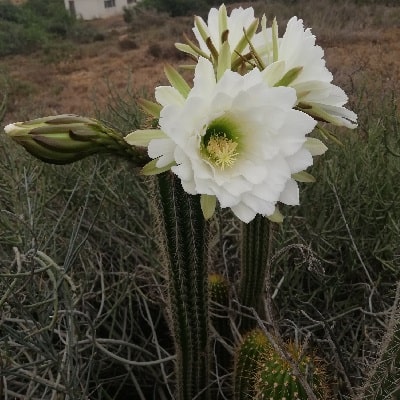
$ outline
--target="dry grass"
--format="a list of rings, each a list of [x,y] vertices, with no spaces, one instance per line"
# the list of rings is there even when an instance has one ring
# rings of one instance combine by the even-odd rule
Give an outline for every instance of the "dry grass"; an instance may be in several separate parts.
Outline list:
[[[9,399],[124,400],[128,398],[169,400],[173,383],[171,342],[165,332],[163,280],[155,254],[147,195],[143,185],[125,163],[94,158],[65,167],[53,167],[37,162],[0,136],[0,376],[0,399],[5,392]],[[240,3],[255,6],[258,11],[277,14],[282,26],[289,16],[296,14],[312,27],[325,51],[328,65],[338,82],[351,94],[351,106],[360,116],[360,131],[344,136],[345,148],[331,146],[323,161],[313,167],[318,183],[302,189],[302,206],[289,211],[285,223],[277,234],[272,277],[277,322],[284,337],[302,341],[321,352],[333,371],[337,399],[345,399],[360,384],[369,364],[373,363],[385,328],[393,313],[396,298],[394,281],[399,280],[399,246],[398,159],[392,154],[399,153],[397,99],[389,97],[400,81],[399,7],[370,6],[357,8],[353,3],[304,0],[289,5],[276,1]],[[146,89],[151,94],[155,85],[165,82],[162,70],[164,62],[175,64],[182,62],[172,50],[171,43],[182,40],[182,31],[190,33],[192,18],[172,19],[148,14],[140,16],[140,31],[127,27],[120,17],[90,22],[105,33],[105,41],[64,48],[65,60],[42,52],[30,57],[15,56],[0,60],[0,69],[8,79],[10,98],[4,123],[50,114],[70,112],[89,115],[98,114],[125,132],[138,127],[143,120],[134,103],[137,93]],[[238,226],[227,211],[214,242],[218,256],[215,264],[235,283],[238,278]],[[137,43],[137,48],[121,48],[119,42],[124,34]],[[231,306],[238,309],[233,285]],[[229,387],[229,375],[218,381]]]

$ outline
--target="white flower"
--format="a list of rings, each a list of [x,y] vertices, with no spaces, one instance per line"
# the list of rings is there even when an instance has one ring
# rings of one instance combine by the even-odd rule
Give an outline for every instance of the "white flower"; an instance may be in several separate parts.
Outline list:
[[[198,42],[198,47],[189,41],[190,45],[177,43],[177,48],[196,57],[201,56],[209,59],[217,64],[220,55],[226,56],[226,52],[233,63],[240,57],[239,55],[249,53],[249,47],[248,40],[252,38],[256,31],[259,23],[258,19],[254,17],[254,9],[251,7],[243,9],[242,7],[233,9],[228,17],[226,8],[223,3],[219,8],[211,8],[208,15],[207,23],[200,17],[195,17],[195,25],[192,29],[195,36]]]
[[[266,76],[270,85],[281,84],[292,87],[296,90],[299,106],[303,105],[306,112],[315,117],[337,125],[352,128],[356,127],[357,115],[353,112],[343,107],[348,102],[348,97],[342,89],[331,83],[333,78],[325,64],[323,48],[315,44],[315,37],[309,28],[304,29],[302,20],[294,17],[289,20],[284,36],[277,40],[277,54],[273,53],[271,43],[262,39],[267,36],[261,32],[255,35],[253,41],[266,66]]]
[[[201,17],[197,17],[196,26],[192,29],[195,36],[198,41],[200,47],[204,52],[209,53],[208,47],[199,29],[204,29],[216,49],[219,50],[222,43],[222,36],[226,28],[229,32],[228,41],[232,50],[236,47],[243,36],[243,29],[247,30],[255,20],[254,13],[254,9],[251,7],[244,9],[241,7],[233,9],[230,15],[226,17],[226,22],[223,21],[222,13],[226,11],[225,6],[221,5],[219,9],[213,8],[210,9],[208,16],[207,25]],[[199,27],[198,24],[202,25]]]
[[[264,72],[254,69],[243,76],[228,69],[217,82],[212,63],[201,57],[196,67],[193,87],[186,96],[184,90],[171,86],[157,87],[156,98],[162,107],[159,120],[160,130],[149,137],[148,154],[154,161],[155,173],[170,168],[181,180],[184,190],[191,194],[202,194],[202,200],[218,199],[221,207],[230,207],[243,222],[250,222],[257,213],[268,216],[273,215],[277,201],[291,205],[299,204],[298,186],[292,175],[301,172],[313,163],[312,155],[323,153],[326,148],[317,139],[309,139],[305,136],[313,129],[316,123],[311,117],[293,108],[297,100],[294,89],[285,87],[269,87],[265,82]],[[125,139],[131,144],[143,143],[143,135],[150,131],[136,131]]]

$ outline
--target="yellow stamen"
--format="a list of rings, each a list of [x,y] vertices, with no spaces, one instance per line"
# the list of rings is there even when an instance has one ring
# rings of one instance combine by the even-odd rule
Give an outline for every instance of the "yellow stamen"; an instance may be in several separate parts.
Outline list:
[[[239,153],[235,151],[237,147],[238,143],[235,142],[229,139],[224,136],[214,136],[210,138],[207,144],[207,150],[214,163],[222,169],[222,170],[226,167],[231,167],[234,163]]]

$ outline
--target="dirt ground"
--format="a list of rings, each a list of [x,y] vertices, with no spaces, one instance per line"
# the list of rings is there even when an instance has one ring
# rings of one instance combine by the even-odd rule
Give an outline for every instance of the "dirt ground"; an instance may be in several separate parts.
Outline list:
[[[121,16],[91,23],[105,32],[105,40],[81,45],[60,59],[50,55],[37,54],[29,56],[16,56],[0,59],[0,73],[4,73],[10,83],[10,97],[5,122],[63,113],[73,113],[93,117],[95,108],[103,109],[109,99],[110,91],[123,97],[127,89],[133,92],[146,88],[151,95],[155,86],[165,83],[162,66],[167,62],[173,65],[183,64],[186,60],[174,49],[173,44],[181,35],[179,28],[187,26],[186,32],[190,34],[191,20],[179,21],[174,31],[175,37],[170,38],[171,27],[151,34],[131,34]],[[400,75],[400,27],[370,31],[361,30],[345,37],[317,37],[319,44],[324,48],[328,67],[334,75],[334,81],[351,92],[351,84],[356,81],[360,84],[367,82],[375,90],[383,93],[399,89]]]

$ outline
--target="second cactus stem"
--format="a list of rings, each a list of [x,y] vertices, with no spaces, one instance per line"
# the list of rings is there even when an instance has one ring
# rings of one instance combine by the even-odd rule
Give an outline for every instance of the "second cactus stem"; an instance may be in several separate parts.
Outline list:
[[[172,335],[175,343],[177,357],[176,362],[177,400],[208,399],[209,370],[208,303],[207,280],[206,233],[206,224],[200,207],[200,197],[187,194],[183,189],[179,180],[170,173],[164,173],[157,176],[158,209],[161,246],[163,253],[164,263],[167,269],[168,303]]]
[[[241,305],[252,308],[263,317],[261,308],[264,291],[267,268],[270,234],[270,226],[271,222],[265,217],[258,215],[250,223],[242,225],[241,268],[240,295]],[[255,327],[256,323],[251,317],[242,318],[241,327],[242,332],[248,331]]]

